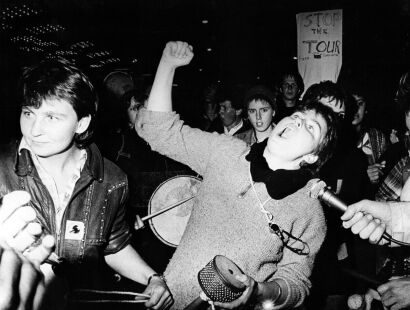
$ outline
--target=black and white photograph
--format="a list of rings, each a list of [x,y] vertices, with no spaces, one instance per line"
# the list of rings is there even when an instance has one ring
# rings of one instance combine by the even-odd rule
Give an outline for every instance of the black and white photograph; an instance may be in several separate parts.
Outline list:
[[[329,0],[0,0],[0,310],[106,310],[110,309],[199,310],[231,309],[366,310],[410,310],[410,0],[373,1]]]

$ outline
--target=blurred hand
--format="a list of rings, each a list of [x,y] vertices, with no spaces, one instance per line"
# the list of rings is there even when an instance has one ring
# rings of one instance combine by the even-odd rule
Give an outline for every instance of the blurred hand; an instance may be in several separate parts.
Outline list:
[[[390,138],[390,142],[393,144],[398,143],[396,142],[400,142],[399,141],[397,134],[397,130],[393,129],[392,128],[389,138]]]
[[[379,294],[376,290],[372,289],[369,289],[366,293],[364,297],[365,303],[366,305],[365,310],[371,310],[371,308],[373,300],[379,300],[380,302],[380,298],[381,298]]]
[[[141,229],[145,227],[145,225],[142,220],[140,216],[138,215],[136,215],[134,223],[134,229],[137,230]]]
[[[181,66],[188,65],[191,61],[194,55],[192,46],[185,42],[177,41],[173,41],[167,43],[164,49],[162,56],[161,62],[166,63],[176,68]]]
[[[146,308],[153,309],[168,309],[173,303],[173,298],[171,293],[165,281],[159,277],[153,277],[143,293],[151,296],[149,300],[144,304]]]
[[[391,310],[408,309],[410,306],[410,277],[405,277],[398,279],[392,280],[378,287],[377,290],[381,297],[381,300],[384,306]]]
[[[368,176],[371,182],[371,183],[375,184],[379,182],[380,178],[383,174],[383,170],[385,166],[385,161],[381,162],[383,163],[377,163],[368,166],[367,171]]]
[[[25,206],[30,200],[28,192],[16,191],[6,195],[2,199],[2,204],[0,210],[0,284],[0,309],[37,309],[40,305],[45,292],[43,275],[39,269],[40,264],[44,262],[53,250],[54,244],[54,238],[51,236],[45,236],[40,244],[33,247],[33,243],[38,239],[42,232],[41,226],[37,223],[32,222],[36,217],[36,213],[31,207]],[[25,250],[32,247],[29,252]],[[24,255],[21,252],[25,251]]]

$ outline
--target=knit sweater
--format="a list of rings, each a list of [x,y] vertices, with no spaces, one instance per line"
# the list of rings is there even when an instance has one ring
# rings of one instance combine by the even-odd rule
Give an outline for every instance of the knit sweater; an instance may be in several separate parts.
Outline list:
[[[165,272],[165,276],[175,300],[174,309],[182,309],[194,299],[198,297],[201,290],[197,278],[198,272],[217,255],[224,255],[233,261],[247,274],[259,282],[271,281],[275,279],[284,279],[290,294],[283,304],[274,309],[289,308],[300,305],[310,290],[309,280],[315,257],[323,241],[326,231],[325,219],[319,201],[309,197],[310,181],[305,187],[281,200],[274,200],[270,198],[263,183],[255,183],[251,187],[250,165],[244,156],[250,151],[245,142],[229,136],[206,132],[186,126],[176,113],[155,112],[143,110],[140,114],[141,128],[137,129],[139,135],[151,145],[152,149],[183,163],[204,177],[202,183],[195,199],[193,209],[182,238]],[[307,243],[310,249],[309,256],[298,255],[284,247],[280,238],[270,231],[266,217],[261,211],[261,206],[265,201],[264,208],[271,213],[276,224],[283,229]]]

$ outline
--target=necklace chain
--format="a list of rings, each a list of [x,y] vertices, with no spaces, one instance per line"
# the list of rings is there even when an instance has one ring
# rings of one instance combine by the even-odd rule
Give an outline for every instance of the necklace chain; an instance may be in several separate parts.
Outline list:
[[[250,171],[250,165],[249,167],[249,177],[251,186],[254,193],[258,201],[260,210],[265,216],[269,224],[273,223],[273,218],[274,218],[273,214],[265,209],[265,207],[264,207],[267,202],[271,200],[270,196],[265,202],[264,200],[263,204],[259,197],[259,195],[258,195],[254,185],[255,182],[253,182],[252,177]]]

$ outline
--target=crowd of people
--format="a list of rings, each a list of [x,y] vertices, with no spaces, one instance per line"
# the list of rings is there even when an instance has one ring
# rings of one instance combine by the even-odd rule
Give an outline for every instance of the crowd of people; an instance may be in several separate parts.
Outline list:
[[[281,75],[277,85],[230,85],[212,84],[204,90],[202,115],[196,124],[187,124],[173,102],[172,87],[176,68],[189,65],[194,56],[193,47],[184,42],[177,41],[166,44],[152,85],[137,85],[129,71],[115,71],[104,77],[101,93],[80,69],[65,60],[45,60],[25,70],[21,80],[21,138],[0,147],[0,194],[2,198],[0,212],[0,309],[79,309],[75,299],[79,292],[112,292],[113,279],[123,278],[142,292],[144,307],[152,309],[185,309],[199,298],[206,306],[223,309],[377,309],[384,306],[390,309],[407,309],[410,304],[406,291],[410,284],[410,253],[406,247],[409,240],[410,163],[409,159],[410,99],[408,74],[404,74],[398,86],[396,101],[403,117],[401,127],[389,133],[369,122],[369,102],[361,89],[349,89],[330,81],[321,81],[306,88],[298,71],[290,70]],[[202,179],[183,235],[176,249],[154,248],[155,238],[141,219],[147,214],[151,196],[158,186],[173,176],[190,175]],[[234,301],[212,299],[198,280],[198,272],[219,254],[233,261],[242,271],[234,280],[241,293]],[[310,193],[320,178],[332,191],[349,206],[345,215],[328,207]]]

